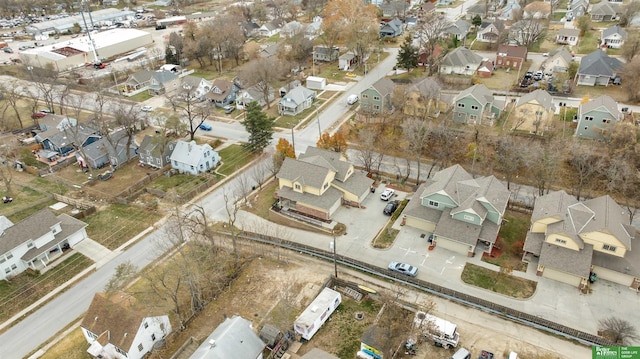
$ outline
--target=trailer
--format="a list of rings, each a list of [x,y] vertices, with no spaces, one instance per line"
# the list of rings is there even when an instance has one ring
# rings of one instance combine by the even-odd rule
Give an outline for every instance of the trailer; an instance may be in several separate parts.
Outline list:
[[[447,349],[457,347],[459,340],[459,335],[457,331],[457,325],[448,321],[420,311],[417,311],[414,320],[414,327],[425,337],[433,340],[435,345],[439,345]]]
[[[304,311],[298,316],[294,322],[294,329],[296,333],[300,334],[304,340],[310,340],[313,336],[327,320],[340,304],[342,299],[340,293],[329,288],[324,288],[320,293]]]

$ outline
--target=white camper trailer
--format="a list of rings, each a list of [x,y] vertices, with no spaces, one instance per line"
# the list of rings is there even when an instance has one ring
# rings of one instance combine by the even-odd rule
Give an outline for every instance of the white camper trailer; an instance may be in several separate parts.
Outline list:
[[[302,313],[298,316],[294,322],[294,330],[301,335],[303,339],[310,340],[313,336],[327,320],[341,302],[341,294],[329,288],[324,288],[323,290]]]
[[[414,325],[425,337],[430,338],[437,344],[441,345],[445,348],[457,347],[459,340],[459,335],[457,331],[457,325],[443,319],[418,311],[414,318]]]

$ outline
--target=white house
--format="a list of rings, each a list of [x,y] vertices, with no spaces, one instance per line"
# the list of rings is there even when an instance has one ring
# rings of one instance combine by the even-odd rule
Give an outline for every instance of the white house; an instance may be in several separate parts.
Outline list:
[[[85,228],[87,224],[66,214],[62,214],[56,217],[49,209],[45,208],[15,224],[0,215],[0,265],[0,279],[8,279],[15,276],[29,268],[39,270],[45,267],[52,261],[62,255],[67,249],[72,248],[78,243],[87,237]]]
[[[183,90],[180,94],[184,96],[189,95],[194,99],[202,99],[212,88],[212,82],[202,78],[195,76],[188,75],[181,78],[181,86]]]
[[[234,314],[233,318],[228,318],[214,330],[188,359],[219,359],[224,358],[253,359],[262,359],[265,344],[253,330],[250,321]]]
[[[178,141],[171,155],[170,159],[172,168],[184,173],[188,173],[196,175],[216,167],[220,161],[220,157],[218,153],[212,149],[209,144],[199,145],[194,141],[187,142],[183,141]]]
[[[143,305],[139,305],[133,297],[122,292],[118,292],[110,295],[103,293],[96,293],[90,306],[81,324],[81,329],[85,338],[90,345],[87,352],[96,358],[111,359],[140,359],[146,356],[153,348],[155,343],[166,337],[172,330],[168,315],[160,315],[154,316],[149,314]]]
[[[302,86],[298,86],[289,91],[278,103],[278,110],[280,115],[287,115],[294,116],[311,107],[316,96],[315,91],[306,88]]]
[[[606,48],[621,48],[627,38],[627,32],[623,28],[618,25],[615,25],[608,28],[601,30],[601,47]]]

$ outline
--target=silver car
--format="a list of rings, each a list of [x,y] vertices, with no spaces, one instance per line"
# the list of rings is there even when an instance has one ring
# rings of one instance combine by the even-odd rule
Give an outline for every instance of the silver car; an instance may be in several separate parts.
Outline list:
[[[397,262],[391,262],[388,267],[389,270],[399,273],[414,277],[417,275],[418,268],[405,263]]]

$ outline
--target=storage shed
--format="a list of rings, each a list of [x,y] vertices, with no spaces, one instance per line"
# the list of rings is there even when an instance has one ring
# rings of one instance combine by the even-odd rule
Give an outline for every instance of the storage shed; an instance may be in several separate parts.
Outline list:
[[[312,76],[308,76],[306,80],[306,86],[308,89],[317,90],[323,90],[325,89],[327,84],[326,82],[326,78]]]

